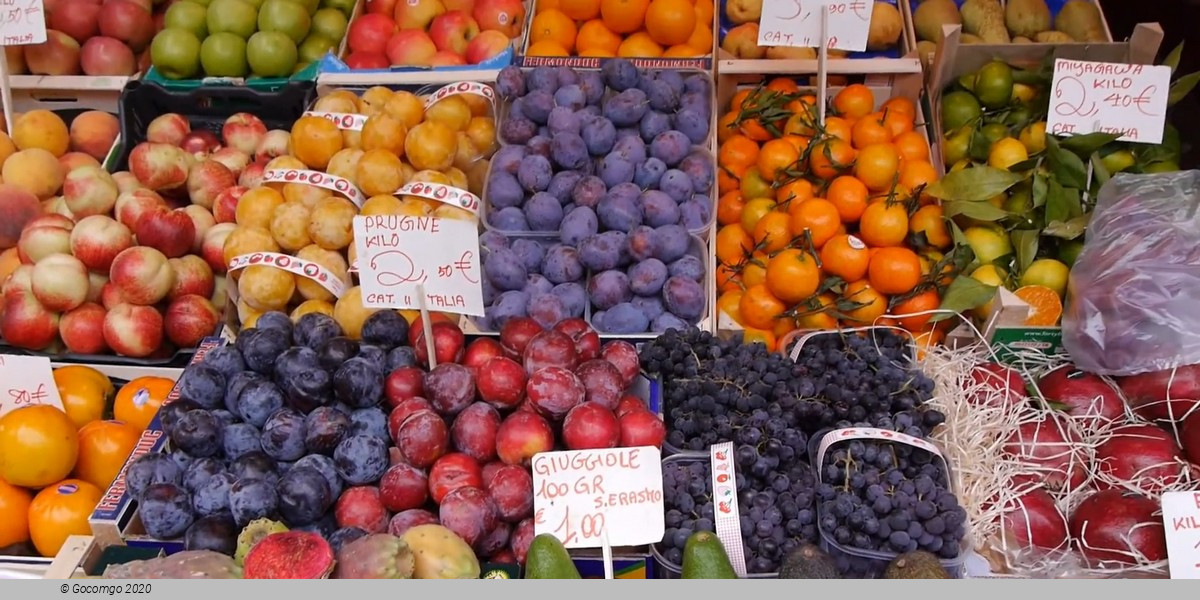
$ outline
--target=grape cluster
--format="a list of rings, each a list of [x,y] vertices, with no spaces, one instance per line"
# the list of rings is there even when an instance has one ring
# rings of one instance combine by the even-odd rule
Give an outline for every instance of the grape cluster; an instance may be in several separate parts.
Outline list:
[[[959,557],[966,526],[966,513],[949,487],[948,476],[941,461],[925,450],[904,444],[871,440],[854,440],[835,445],[825,456],[820,471],[821,480],[816,489],[819,527],[826,537],[844,547],[891,554],[924,550],[946,559]],[[839,570],[858,576],[873,576],[886,565],[886,561],[850,560],[848,556],[838,553]]]
[[[803,543],[815,543],[818,536],[814,489],[817,484],[808,463],[796,461],[781,467],[777,465],[761,475],[752,474],[744,470],[749,456],[738,450],[736,480],[740,526],[747,571],[751,573],[772,573],[777,571],[784,557]],[[714,506],[712,496],[711,464],[705,457],[694,461],[668,461],[663,464],[665,516],[666,532],[658,547],[666,560],[676,565],[682,565],[682,553],[687,539],[694,531],[715,531]]]

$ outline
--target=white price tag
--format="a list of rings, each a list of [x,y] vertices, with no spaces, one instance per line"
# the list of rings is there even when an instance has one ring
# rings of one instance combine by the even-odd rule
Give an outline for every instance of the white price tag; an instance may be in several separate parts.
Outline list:
[[[63,406],[56,384],[53,378],[50,358],[0,354],[0,417],[13,410],[41,404],[53,406],[61,410]]]
[[[824,43],[829,49],[849,51],[865,51],[874,5],[873,0],[774,0],[762,3],[758,46],[819,47]],[[822,11],[828,9],[827,41],[822,41]]]
[[[716,535],[721,542],[737,575],[744,578],[747,574],[742,540],[736,483],[736,470],[734,458],[734,444],[729,442],[713,445],[710,449],[710,455],[714,510],[714,526]]]
[[[1161,499],[1170,575],[1171,579],[1200,579],[1200,490],[1186,492],[1169,492],[1162,495]]]
[[[661,460],[661,453],[656,447],[642,447],[550,452],[539,453],[532,458],[535,518],[535,534],[549,533],[560,539],[566,548],[585,548],[602,547],[605,534],[610,546],[642,545],[661,541],[665,532]]]
[[[45,14],[43,10],[43,0],[10,0],[0,7],[0,45],[6,46],[40,44],[47,41]]]
[[[1056,59],[1055,64],[1047,126],[1048,131],[1056,135],[1086,134],[1096,132],[1118,133],[1121,141],[1155,144],[1162,142],[1170,83],[1171,71],[1168,66],[1151,66]]]
[[[421,308],[419,288],[423,288],[428,310],[480,316],[484,314],[478,239],[478,227],[475,221],[429,217],[389,215],[354,216],[353,225],[357,256],[356,264],[362,289],[363,306],[374,308]]]

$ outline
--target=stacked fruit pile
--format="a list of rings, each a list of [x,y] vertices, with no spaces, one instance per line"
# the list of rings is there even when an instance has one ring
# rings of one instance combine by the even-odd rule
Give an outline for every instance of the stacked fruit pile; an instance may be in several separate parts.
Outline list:
[[[348,338],[336,321],[323,314],[305,314],[294,324],[284,313],[266,313],[230,347],[215,349],[185,371],[179,383],[180,399],[165,406],[159,415],[171,443],[171,452],[146,454],[129,463],[125,486],[138,497],[140,520],[150,535],[163,540],[183,535],[187,548],[234,552],[237,529],[258,518],[281,518],[286,525],[319,532],[337,545],[371,532],[403,535],[415,526],[439,522],[492,561],[522,561],[533,535],[533,492],[529,461],[535,454],[560,448],[579,449],[661,444],[665,432],[660,418],[650,413],[642,400],[624,393],[639,371],[636,352],[626,341],[602,343],[582,319],[565,320],[546,330],[530,319],[512,319],[499,338],[481,338],[464,347],[464,336],[457,326],[444,320],[431,324],[437,365],[430,370],[423,329],[418,322],[412,327],[394,311],[374,313],[364,324],[361,344]]]
[[[149,62],[148,49],[151,39],[162,26],[163,9],[147,0],[61,0],[57,2],[45,2],[47,41],[35,45],[6,47],[10,74],[31,73],[37,75],[55,75],[128,76],[147,69]]]
[[[486,224],[492,230],[483,241],[491,251],[485,259],[485,303],[490,305],[482,326],[498,330],[510,317],[530,315],[547,325],[567,316],[583,316],[586,303],[575,301],[574,287],[586,274],[592,324],[606,333],[635,334],[694,324],[705,315],[706,261],[699,242],[688,233],[708,234],[714,176],[711,155],[700,146],[709,139],[711,83],[701,74],[685,76],[675,71],[640,72],[626,60],[613,60],[598,71],[578,73],[566,68],[539,67],[527,72],[509,66],[498,77],[498,90],[511,104],[500,137],[509,144],[497,152],[488,181]],[[524,235],[532,231],[532,238],[510,242],[501,234]],[[555,284],[573,287],[562,294],[549,294]],[[558,242],[537,235],[558,232]]]
[[[526,12],[522,0],[370,0],[366,4],[366,12],[351,24],[347,40],[348,54],[344,61],[351,69],[384,69],[390,66],[447,66],[483,63],[508,49],[513,40],[520,38],[524,30]]]
[[[940,253],[952,243],[941,209],[924,190],[937,179],[937,171],[929,161],[929,144],[914,127],[915,107],[911,100],[899,96],[877,105],[872,90],[860,84],[848,86],[834,95],[829,118],[818,124],[814,97],[801,91],[791,79],[777,78],[766,85],[737,92],[719,122],[718,179],[721,196],[716,210],[719,227],[716,237],[718,308],[729,318],[748,329],[747,336],[773,347],[776,339],[797,328],[826,329],[875,323],[886,314],[907,315],[895,323],[916,333],[927,328],[931,315],[912,314],[937,308],[944,278],[929,275],[947,271],[951,261]]]
[[[69,366],[56,369],[52,375],[65,409],[40,404],[13,409],[0,418],[0,548],[11,548],[6,554],[37,554],[53,558],[69,535],[85,535],[91,532],[88,519],[104,492],[116,477],[140,438],[142,431],[162,403],[173,384],[171,380],[152,377],[138,378],[117,389],[107,377],[89,367]],[[106,414],[112,414],[116,420],[103,420]]]
[[[733,25],[721,38],[721,48],[733,57],[741,59],[817,59],[817,54],[814,48],[779,46],[764,47],[759,45],[759,24],[762,14],[762,0],[725,0],[724,5],[725,17]],[[866,49],[870,52],[894,51],[898,46],[904,30],[903,21],[895,0],[873,2],[868,14],[866,2],[850,3],[850,10],[862,17],[868,17],[870,22]],[[807,7],[803,10],[811,11],[809,19],[820,18],[817,8]],[[829,51],[829,58],[838,58],[846,56],[845,52]]]
[[[923,47],[921,51],[932,53],[943,37],[943,28],[947,25],[961,25],[963,29],[961,42],[966,44],[1093,43],[1109,41],[1109,37],[1101,13],[1099,3],[1092,0],[1076,0],[1047,2],[1047,0],[1009,0],[1003,4],[998,0],[968,0],[962,3],[951,0],[923,0],[918,4],[914,1],[913,24],[919,40],[933,47]]]
[[[536,0],[526,53],[530,56],[564,57],[575,56],[598,58],[689,58],[709,56],[713,50],[714,5],[712,0]]]
[[[150,60],[158,73],[169,79],[186,79],[202,77],[286,77],[303,69],[329,52],[337,49],[344,36],[355,5],[355,0],[210,0],[186,0],[172,3],[163,19],[165,28],[154,36],[150,50]]]

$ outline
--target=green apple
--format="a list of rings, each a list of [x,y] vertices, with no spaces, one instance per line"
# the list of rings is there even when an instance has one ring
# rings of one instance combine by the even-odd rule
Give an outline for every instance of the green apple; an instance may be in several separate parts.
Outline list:
[[[177,28],[189,30],[200,39],[206,38],[208,32],[206,18],[207,7],[190,0],[173,3],[165,12],[163,24],[164,28]]]
[[[314,14],[319,7],[320,0],[287,0],[296,3],[304,7],[307,11],[309,15]]]
[[[246,40],[235,34],[227,32],[218,32],[205,39],[201,46],[200,59],[205,72],[208,76],[219,77],[245,77],[250,70],[247,63]]]
[[[302,41],[308,34],[312,23],[310,15],[303,6],[291,0],[265,0],[258,14],[258,31],[277,31],[285,34],[295,43]]]
[[[257,9],[251,4],[243,0],[212,0],[207,11],[207,26],[210,34],[222,32],[234,33],[245,39],[249,38],[257,29]]]
[[[333,8],[337,9],[341,12],[348,18],[352,15],[356,4],[358,0],[320,0],[320,8]]]
[[[302,41],[298,49],[299,62],[304,65],[315,60],[319,60],[328,52],[336,49],[336,43],[330,38],[315,31]]]
[[[296,45],[285,33],[273,31],[260,31],[251,36],[247,45],[247,58],[252,72],[256,75],[262,77],[284,77],[290,75],[297,62],[298,54]]]
[[[151,64],[168,79],[185,79],[194,77],[198,74],[200,67],[200,53],[201,45],[200,41],[194,33],[188,30],[179,28],[165,28],[155,36],[151,45]]]
[[[338,9],[332,8],[321,8],[312,16],[312,32],[319,33],[332,40],[339,41],[344,37],[348,24],[347,18]]]
[[[256,8],[256,9],[260,9],[264,1],[265,0],[242,0],[250,4]]]
[[[189,0],[187,1],[194,2],[203,6],[206,7],[210,4],[211,0]]]

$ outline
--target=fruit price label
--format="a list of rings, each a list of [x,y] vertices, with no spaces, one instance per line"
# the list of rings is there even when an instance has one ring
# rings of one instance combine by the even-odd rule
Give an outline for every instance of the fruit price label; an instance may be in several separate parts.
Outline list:
[[[1170,575],[1171,579],[1200,579],[1200,491],[1166,492],[1161,496],[1161,502],[1166,541]]]
[[[480,205],[480,198],[470,192],[459,188],[437,183],[415,182],[406,184],[397,190],[393,195],[412,195],[444,203],[467,211],[477,217]]]
[[[776,0],[769,2],[763,2],[758,41],[759,46],[819,47],[824,43],[829,49],[849,51],[865,51],[874,3],[868,0]],[[827,29],[825,33],[827,39],[823,41],[822,24],[822,12],[828,10]]]
[[[458,94],[472,94],[484,97],[494,103],[495,99],[495,92],[491,86],[476,82],[463,81],[449,84],[437,90],[428,96],[425,100],[426,109],[446,97]]]
[[[714,527],[718,538],[726,550],[733,568],[738,575],[744,577],[746,573],[746,568],[736,485],[736,470],[734,458],[734,445],[730,442],[713,445],[710,449],[711,471],[714,508]]]
[[[828,432],[821,439],[815,459],[816,464],[823,464],[824,456],[830,447],[837,443],[858,439],[870,439],[888,441],[907,445],[922,449],[937,457],[945,463],[945,458],[938,447],[924,440],[902,433],[890,430],[875,428],[860,427],[836,429]]]
[[[1118,134],[1121,141],[1154,144],[1162,143],[1170,84],[1171,68],[1166,66],[1137,65],[1056,59],[1047,122],[1047,131],[1056,135],[1070,135],[1103,132]]]
[[[53,376],[49,358],[0,354],[0,416],[17,409],[40,404],[49,405],[63,410],[63,405]]]
[[[337,126],[339,130],[358,131],[362,130],[368,117],[364,115],[352,113],[328,112],[324,111],[306,111],[303,116],[315,116],[324,118],[331,121]]]
[[[374,215],[354,217],[353,226],[357,255],[356,261],[364,307],[421,309],[421,293],[429,310],[480,316],[484,314],[477,225],[475,221],[422,216]]]
[[[317,171],[297,169],[272,169],[264,172],[262,183],[291,183],[312,185],[333,191],[344,196],[361,209],[365,201],[363,195],[352,182],[344,178]]]
[[[43,0],[6,0],[0,3],[0,45],[6,46],[40,44],[47,41],[45,14],[43,10]]]
[[[311,279],[320,285],[339,299],[345,291],[345,282],[323,266],[315,262],[284,254],[267,252],[256,252],[235,257],[229,263],[227,270],[231,272],[248,267],[258,265],[278,268]]]
[[[534,534],[548,533],[560,539],[566,548],[594,548],[604,546],[605,536],[610,547],[650,544],[660,541],[665,533],[661,457],[660,449],[650,446],[640,447],[544,452],[534,456],[531,462],[534,494]]]

